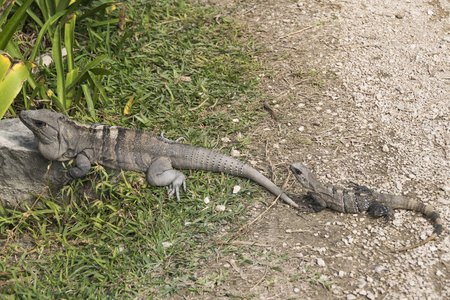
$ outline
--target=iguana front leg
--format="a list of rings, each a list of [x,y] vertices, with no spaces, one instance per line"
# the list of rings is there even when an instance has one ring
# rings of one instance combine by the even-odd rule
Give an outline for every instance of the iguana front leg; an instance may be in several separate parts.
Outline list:
[[[364,194],[368,197],[370,197],[374,199],[368,202],[367,212],[373,217],[377,218],[380,217],[385,217],[386,225],[394,215],[393,209],[389,206],[377,201],[377,194],[366,186],[362,186],[352,182],[351,183],[353,187],[353,190],[358,197]]]
[[[70,179],[74,179],[84,177],[89,171],[91,167],[91,164],[89,158],[83,151],[76,156],[75,164],[76,162],[76,167],[69,169],[66,174],[69,178]]]
[[[158,186],[169,186],[168,195],[171,198],[175,193],[178,201],[180,201],[179,190],[182,185],[183,189],[186,193],[186,185],[185,178],[184,174],[179,171],[173,169],[170,159],[164,157],[160,157],[151,163],[147,173],[147,180],[151,185]]]

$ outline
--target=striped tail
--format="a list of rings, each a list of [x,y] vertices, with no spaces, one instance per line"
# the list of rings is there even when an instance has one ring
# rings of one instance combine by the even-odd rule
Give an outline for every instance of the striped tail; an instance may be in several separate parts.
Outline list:
[[[209,149],[183,144],[171,144],[169,149],[170,153],[165,154],[170,157],[174,168],[183,169],[193,169],[224,173],[249,179],[264,187],[276,196],[281,195],[280,198],[287,203],[294,207],[298,208],[298,205],[270,180],[255,169],[248,165],[232,157]]]
[[[423,245],[436,238],[442,232],[443,228],[443,224],[442,220],[437,212],[431,207],[415,200],[400,196],[395,196],[384,194],[380,194],[380,199],[384,200],[386,198],[384,202],[393,208],[412,210],[423,214],[434,223],[434,230],[431,236],[424,240],[414,245],[402,248],[394,251],[395,252],[401,252],[416,248]]]

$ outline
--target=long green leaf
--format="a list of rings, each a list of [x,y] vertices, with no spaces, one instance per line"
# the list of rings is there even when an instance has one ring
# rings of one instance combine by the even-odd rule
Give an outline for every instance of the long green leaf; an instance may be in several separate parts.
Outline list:
[[[60,17],[64,15],[67,11],[61,11],[56,14],[46,21],[44,25],[41,29],[36,40],[35,44],[36,46],[34,47],[32,52],[30,56],[30,61],[34,61],[36,58],[37,53],[39,48],[38,44],[39,46],[42,39],[47,32],[48,28],[49,30],[50,25],[57,21]],[[50,36],[54,35],[52,33]]]
[[[85,96],[86,102],[88,106],[89,111],[91,116],[94,120],[96,119],[95,115],[95,111],[93,102],[91,96],[91,92],[88,86],[84,84],[82,85],[81,85],[83,92]]]
[[[73,3],[65,10],[60,11],[56,13],[47,20],[44,25],[41,29],[38,35],[38,37],[35,43],[35,45],[40,45],[40,43],[42,39],[47,32],[47,30],[49,34],[52,38],[54,31],[48,29],[55,22],[61,18],[61,20],[65,20],[65,15],[68,15],[72,13],[83,0],[77,0],[77,1]],[[33,61],[36,59],[37,52],[39,47],[35,46],[30,57],[30,60]]]
[[[66,74],[66,86],[71,84],[77,77],[79,70],[78,68],[74,68]],[[72,99],[74,95],[75,90],[71,90],[71,91],[66,93],[66,99]]]
[[[56,7],[56,11],[65,10],[69,5],[71,0],[59,0],[57,5]]]
[[[0,28],[6,20],[14,4],[12,0],[9,0],[10,3],[9,4],[7,8],[1,13],[0,14]],[[3,7],[5,1],[0,1],[2,2],[0,6],[1,7]]]
[[[11,56],[19,59],[23,61],[25,61],[18,44],[16,40],[11,39],[10,41],[5,48],[5,52],[6,52]]]
[[[53,36],[52,45],[53,47],[51,52],[56,67],[57,83],[56,89],[57,93],[57,98],[64,112],[70,107],[70,103],[66,103],[65,75],[63,61],[61,45],[61,22],[57,26]]]
[[[48,20],[51,16],[51,15],[48,10],[47,5],[47,1],[54,1],[52,0],[35,0],[35,2],[39,8],[40,11],[44,19],[44,22],[48,21]]]
[[[65,42],[64,43],[67,51],[67,55],[68,71],[69,73],[73,68],[74,70],[74,58],[73,51],[74,39],[75,27],[76,19],[76,15],[67,16],[69,17],[69,19],[65,24],[65,31],[64,38]]]
[[[109,103],[109,101],[105,91],[102,85],[98,79],[95,74],[90,71],[88,71],[90,78],[92,81],[97,90],[98,90],[104,101],[103,100],[104,105],[105,103]]]
[[[0,50],[4,50],[6,46],[12,37],[14,33],[17,29],[20,23],[22,22],[25,15],[28,7],[34,0],[26,0],[26,2],[22,5],[19,8],[14,14],[5,26],[0,34]]]
[[[87,12],[80,16],[79,21],[81,21],[86,18],[100,11],[102,11],[107,7],[113,5],[118,5],[122,3],[123,2],[106,2],[108,3],[104,3],[94,8],[87,11]]]
[[[54,3],[58,0],[44,0],[44,2],[46,6],[48,13],[47,18],[49,18],[55,14],[56,13],[57,13],[56,7],[56,3]]]
[[[40,26],[38,27],[42,27],[44,25],[45,19],[44,21],[40,19],[40,18],[32,9],[28,8],[27,10],[27,14]],[[19,5],[21,5],[24,3],[20,0],[18,0],[15,2]],[[35,4],[37,1],[35,0]]]
[[[92,61],[87,64],[83,69],[75,80],[74,82],[67,86],[67,92],[69,92],[73,89],[74,89],[76,85],[84,79],[86,78],[87,74],[87,72],[95,67],[108,57],[107,55],[101,55]]]

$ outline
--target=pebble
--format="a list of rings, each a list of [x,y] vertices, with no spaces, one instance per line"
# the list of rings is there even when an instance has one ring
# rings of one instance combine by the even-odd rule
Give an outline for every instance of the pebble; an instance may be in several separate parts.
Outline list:
[[[374,269],[375,272],[379,274],[380,274],[384,271],[388,270],[386,267],[382,266],[376,266]]]
[[[171,247],[173,244],[170,242],[162,242],[162,246],[165,248]]]
[[[450,186],[448,185],[443,185],[441,189],[447,193],[450,193]]]
[[[217,205],[215,208],[215,209],[217,212],[221,212],[225,211],[225,206],[223,205]]]
[[[325,263],[323,259],[319,258],[317,260],[317,264],[320,266],[324,267],[325,265]]]
[[[366,297],[371,300],[372,300],[376,299],[375,295],[373,293],[369,292],[368,291]]]
[[[363,279],[359,279],[358,282],[359,280],[358,288],[362,289],[363,288],[367,285],[367,282]]]
[[[239,157],[241,155],[240,151],[233,149],[231,152],[231,156],[235,157]]]
[[[405,15],[405,13],[403,12],[399,12],[395,14],[395,17],[398,19],[403,19]]]
[[[233,188],[233,189],[232,193],[235,194],[237,194],[241,189],[242,188],[238,185],[235,185]]]

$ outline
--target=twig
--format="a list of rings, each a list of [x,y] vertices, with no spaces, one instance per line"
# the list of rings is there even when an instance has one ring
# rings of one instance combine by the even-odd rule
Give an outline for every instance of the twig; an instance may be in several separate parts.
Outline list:
[[[187,111],[194,111],[200,108],[209,100],[209,96],[207,97],[206,97],[204,101],[200,103],[197,107],[187,109],[189,110]]]
[[[265,278],[267,274],[268,268],[267,264],[266,266],[265,271],[262,277],[250,290],[251,291],[259,285]]]
[[[225,244],[240,245],[244,245],[264,247],[269,247],[272,245],[258,243],[254,242],[242,241],[235,241],[227,242],[219,241],[218,244]]]
[[[297,34],[312,28],[316,26],[317,25],[313,25],[302,29],[288,34],[280,37],[276,40],[278,40],[282,39],[286,37],[290,37],[289,36]]]
[[[290,177],[290,171],[281,189],[281,192],[271,204],[260,214],[253,220],[249,223],[245,224],[238,229],[227,241],[226,243],[228,243],[233,239],[237,237],[240,232],[249,227],[253,224],[269,211],[276,203],[281,196],[285,191],[285,188]]]
[[[266,103],[264,103],[263,106],[269,113],[274,120],[278,122],[279,120],[275,113],[270,106]]]

